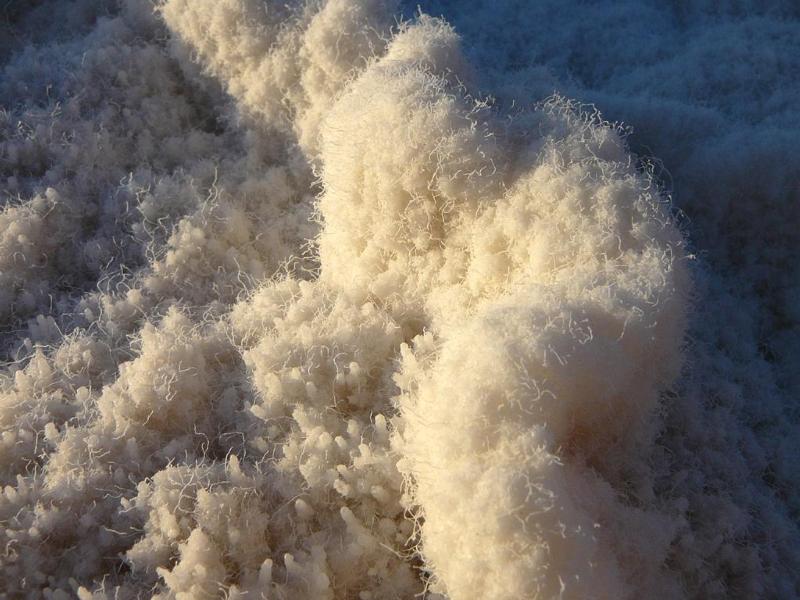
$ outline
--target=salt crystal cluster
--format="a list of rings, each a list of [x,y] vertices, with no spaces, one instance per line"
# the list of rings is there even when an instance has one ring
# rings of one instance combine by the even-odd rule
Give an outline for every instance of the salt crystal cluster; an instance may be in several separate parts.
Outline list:
[[[778,3],[747,19],[734,10],[652,8],[647,3],[571,10],[493,3],[433,1],[418,8],[390,0],[312,0],[283,3],[258,0],[56,0],[7,6],[0,44],[0,352],[0,598],[164,599],[637,598],[792,597],[799,589],[797,410],[791,403],[798,321],[788,258],[798,246],[786,232],[795,223],[792,161],[775,179],[766,140],[751,182],[719,167],[703,146],[729,122],[757,122],[729,85],[700,78],[684,90],[677,69],[628,24],[642,54],[632,58],[604,26],[616,14],[634,14],[644,24],[673,9],[675,20],[719,25],[687,52],[724,78],[714,59],[743,28],[787,46],[800,17]],[[654,163],[639,157],[652,143],[677,167],[675,195],[696,223],[683,222]],[[643,127],[634,133],[559,92],[597,103]],[[656,64],[634,76],[604,66],[597,39],[624,64]],[[674,132],[682,114],[702,131],[688,142]],[[599,37],[578,47],[563,38],[583,26]],[[794,62],[775,58],[769,80],[778,83]],[[728,144],[730,164],[749,162]],[[754,194],[744,209],[735,204],[743,191]],[[452,12],[456,28],[435,14]],[[790,115],[779,93],[771,102]]]

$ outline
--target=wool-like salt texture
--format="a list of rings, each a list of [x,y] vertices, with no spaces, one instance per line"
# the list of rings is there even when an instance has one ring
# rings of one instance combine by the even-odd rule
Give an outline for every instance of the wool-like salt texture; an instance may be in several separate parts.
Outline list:
[[[678,1],[368,0],[11,0],[0,12],[0,598],[63,599],[566,599],[791,598],[800,596],[800,110],[800,11],[794,1]]]

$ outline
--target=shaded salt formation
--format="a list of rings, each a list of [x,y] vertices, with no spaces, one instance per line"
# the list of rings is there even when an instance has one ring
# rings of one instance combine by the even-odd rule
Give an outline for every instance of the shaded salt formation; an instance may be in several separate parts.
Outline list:
[[[395,19],[402,6],[384,0],[294,2],[165,0],[157,5],[131,0],[94,13],[81,3],[48,3],[13,13],[15,29],[37,43],[44,9],[75,8],[76,32],[9,54],[0,99],[29,98],[4,112],[2,156],[7,195],[0,221],[0,278],[7,278],[3,346],[14,359],[0,377],[0,547],[0,589],[8,598],[411,598],[693,598],[790,596],[797,591],[798,534],[793,515],[791,422],[778,426],[783,408],[751,401],[755,390],[781,394],[769,366],[753,357],[762,323],[757,302],[742,307],[727,280],[695,260],[651,169],[629,152],[623,130],[546,89],[555,79],[539,66],[516,78],[510,52],[488,67],[486,43],[467,25],[470,66],[454,28],[422,13],[406,23]],[[64,62],[56,75],[35,67],[52,55]],[[495,104],[479,95],[483,85],[497,86],[501,99]],[[47,127],[15,126],[45,116]],[[718,312],[738,320],[725,330]]]

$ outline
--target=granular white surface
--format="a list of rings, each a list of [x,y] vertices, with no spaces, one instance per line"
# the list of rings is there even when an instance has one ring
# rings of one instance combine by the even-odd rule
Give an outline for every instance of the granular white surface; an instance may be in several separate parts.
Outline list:
[[[39,0],[0,7],[0,494],[0,598],[349,599],[486,599],[791,598],[800,595],[800,167],[800,11],[793,2],[660,2],[432,0],[421,3],[387,0]]]

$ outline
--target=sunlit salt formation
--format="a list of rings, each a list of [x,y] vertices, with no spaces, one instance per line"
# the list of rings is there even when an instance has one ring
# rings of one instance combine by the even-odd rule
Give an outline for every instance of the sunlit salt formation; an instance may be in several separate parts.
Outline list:
[[[585,136],[571,135],[558,142],[567,152],[544,153],[529,175],[522,176],[488,214],[478,218],[476,240],[494,242],[490,257],[472,254],[477,263],[492,257],[504,268],[492,300],[481,296],[460,323],[443,328],[435,359],[410,362],[408,375],[417,380],[402,400],[406,463],[418,483],[415,494],[425,519],[422,529],[423,550],[450,597],[469,599],[477,588],[487,597],[566,596],[626,597],[627,592],[679,590],[661,570],[675,524],[655,510],[643,510],[621,499],[628,473],[648,470],[641,458],[653,437],[660,389],[678,374],[687,288],[681,240],[643,178],[623,168],[625,163],[602,157],[602,145],[615,143],[601,132],[595,139],[587,122]],[[563,169],[554,160],[570,151],[590,158]],[[466,281],[475,286],[479,274],[492,284],[498,275],[481,264]],[[516,230],[526,236],[508,236]]]
[[[296,599],[381,598],[648,598],[792,596],[794,525],[773,482],[792,477],[791,459],[774,466],[754,432],[781,413],[770,403],[717,412],[714,402],[773,383],[753,354],[756,327],[713,273],[690,267],[684,238],[653,175],[629,152],[622,130],[558,96],[542,101],[543,72],[505,73],[500,62],[467,64],[457,32],[444,21],[417,13],[410,22],[395,20],[396,3],[374,0],[275,3],[249,0],[143,2],[128,0],[119,8],[79,1],[68,6],[86,13],[84,28],[65,41],[37,8],[27,24],[38,45],[11,56],[0,84],[0,100],[19,95],[31,104],[0,116],[5,143],[0,168],[14,197],[0,216],[0,323],[10,328],[1,343],[19,359],[0,374],[0,591],[12,597]],[[54,77],[38,67],[56,56],[66,65],[51,92],[36,87]],[[784,435],[767,450],[791,458],[792,446]],[[728,332],[705,298],[716,298],[731,323]],[[481,96],[486,81],[500,86],[498,103]],[[51,93],[65,104],[36,112]]]
[[[392,394],[392,387],[358,389],[332,413],[320,421],[309,408],[325,409],[330,394],[305,364],[324,364],[337,348],[344,368],[342,384],[359,372],[378,373],[414,333],[429,328],[442,357],[409,364],[401,377],[416,381],[401,399],[400,445],[413,492],[412,508],[422,514],[421,549],[438,588],[457,599],[481,593],[495,597],[554,592],[561,575],[566,592],[577,597],[591,587],[622,595],[642,574],[656,587],[671,531],[668,517],[642,511],[632,532],[619,530],[631,508],[613,498],[626,470],[643,468],[631,455],[651,442],[658,390],[677,374],[687,289],[681,238],[648,178],[636,172],[617,134],[601,124],[585,121],[560,104],[520,119],[524,126],[505,128],[489,108],[467,96],[461,84],[469,78],[452,28],[423,16],[417,25],[401,28],[382,58],[375,58],[330,107],[320,129],[322,235],[320,239],[321,280],[294,291],[283,320],[257,320],[253,331],[279,326],[286,334],[266,338],[246,354],[263,401],[250,410],[268,424],[289,417],[305,431],[306,444],[335,449],[344,423],[337,414],[363,405],[385,413],[378,400]],[[281,347],[286,335],[304,336],[305,305],[315,296],[338,298],[335,305],[357,304],[361,330],[380,306],[390,310],[389,326],[354,341],[357,352],[377,363],[368,369],[349,361],[342,312],[332,313],[330,340],[316,338],[316,357]],[[225,73],[224,62],[239,55],[208,45],[198,29],[184,29],[184,38],[206,53],[233,93],[264,58],[241,59]],[[347,498],[353,488],[336,470],[294,452],[291,440],[283,446],[283,461],[300,460],[300,472],[312,488],[332,485]],[[636,530],[652,542],[655,532],[663,540],[643,556],[636,555]],[[369,486],[372,503],[400,492],[379,482]],[[266,452],[285,434],[276,423],[259,442]],[[481,496],[473,499],[464,486],[485,470]],[[546,511],[548,500],[561,508],[536,522],[536,510]],[[557,545],[549,530],[560,522],[565,537]],[[540,492],[520,499],[523,479]],[[525,125],[547,133],[525,141]],[[510,520],[532,520],[530,529],[511,526]],[[243,323],[253,316],[252,309],[233,313]],[[478,565],[470,562],[481,547],[488,552]],[[264,290],[265,298],[280,298],[279,288]],[[465,536],[465,518],[477,529]],[[469,376],[457,374],[464,364],[472,367]]]
[[[662,568],[675,523],[655,510],[642,510],[620,499],[627,472],[647,470],[639,457],[652,439],[660,390],[678,374],[688,289],[683,242],[652,182],[634,169],[618,135],[606,126],[583,119],[558,102],[534,117],[543,136],[524,143],[522,132],[500,129],[489,110],[483,111],[438,73],[439,66],[428,61],[422,42],[421,60],[391,61],[392,50],[354,82],[332,110],[322,129],[323,193],[320,204],[326,223],[321,237],[322,277],[352,293],[375,298],[395,313],[430,326],[436,353],[418,360],[409,355],[400,382],[409,388],[400,400],[403,466],[411,477],[414,500],[422,516],[421,548],[439,590],[454,598],[584,596],[623,597],[635,589],[679,593]],[[398,36],[425,32],[434,37],[440,30],[425,23]]]

